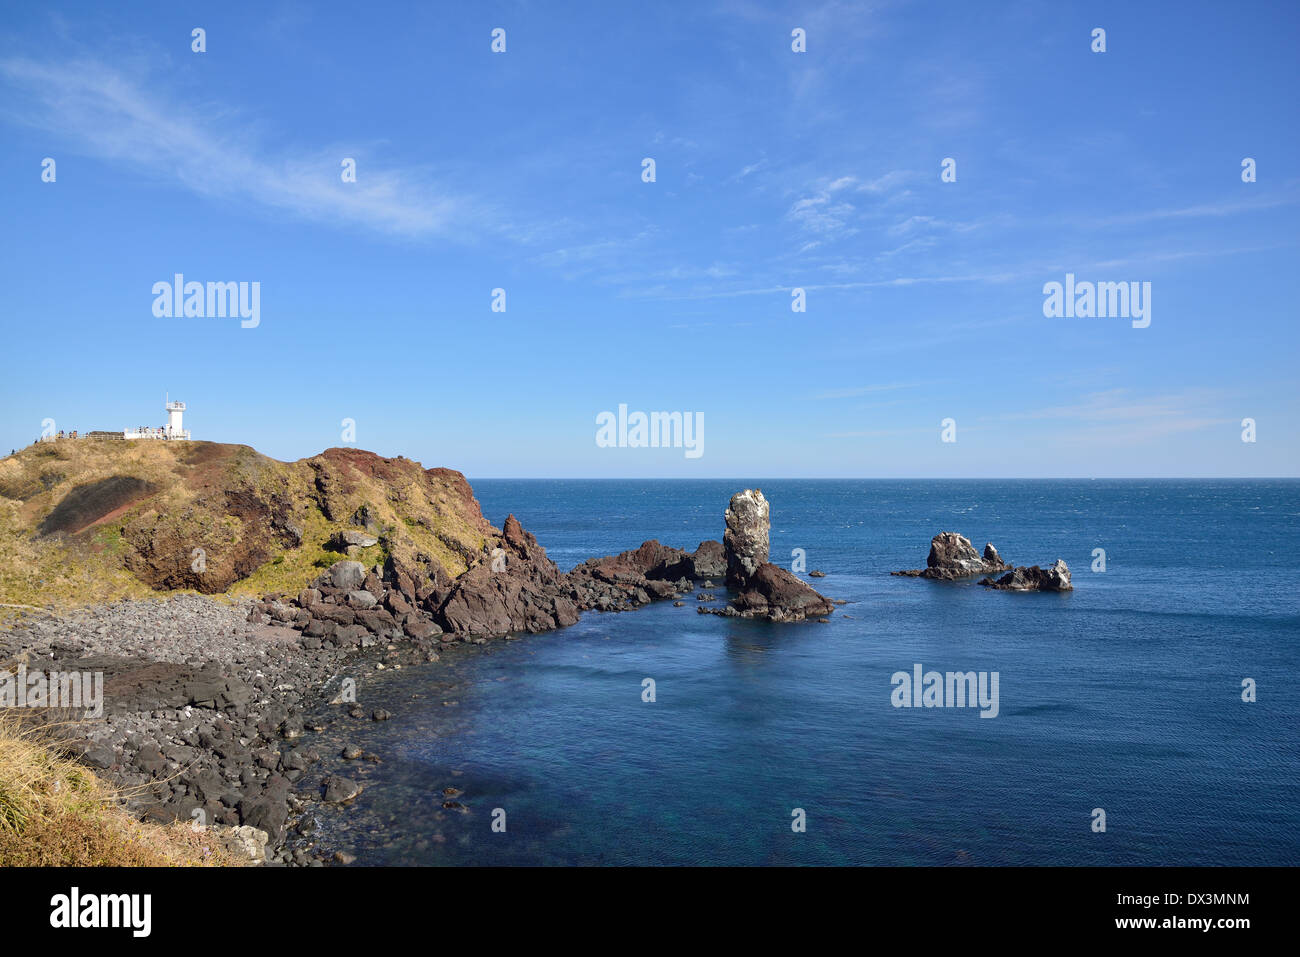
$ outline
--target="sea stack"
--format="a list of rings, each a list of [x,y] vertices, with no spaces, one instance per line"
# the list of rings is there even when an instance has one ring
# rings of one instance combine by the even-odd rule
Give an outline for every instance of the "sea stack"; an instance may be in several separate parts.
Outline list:
[[[725,514],[726,528],[723,541],[726,561],[726,583],[733,587],[741,587],[769,558],[770,506],[760,489],[746,489],[733,495]]]
[[[966,537],[956,532],[941,532],[933,537],[925,569],[898,571],[890,574],[911,577],[923,577],[935,580],[953,581],[978,575],[986,575],[1009,570],[1011,566],[1007,565],[991,542],[986,545],[982,557]]]
[[[790,572],[769,562],[770,508],[760,489],[747,489],[733,495],[725,515],[724,551],[726,562],[726,583],[740,592],[734,602],[722,609],[698,609],[702,612],[750,618],[763,618],[774,621],[797,621],[809,619],[822,619],[833,612],[833,602],[820,594]]]

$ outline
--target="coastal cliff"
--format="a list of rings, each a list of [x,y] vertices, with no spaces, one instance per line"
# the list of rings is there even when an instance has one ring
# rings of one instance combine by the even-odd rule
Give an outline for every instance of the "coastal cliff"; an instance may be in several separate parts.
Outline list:
[[[86,439],[65,439],[36,444],[0,461],[0,590],[6,602],[64,605],[184,589],[209,594],[299,590],[344,554],[370,564],[392,560],[454,579],[487,549],[501,544],[502,533],[484,518],[462,473],[354,449],[334,448],[292,463],[278,462],[246,446],[203,442],[109,442]]]
[[[792,622],[831,613],[832,603],[788,572],[767,562],[768,506],[760,491],[746,490],[731,499],[723,541],[706,540],[690,551],[654,541],[562,571],[512,514],[497,529],[485,517],[461,473],[351,449],[332,449],[293,463],[277,462],[245,446],[204,443],[117,443],[70,439],[38,444],[0,462],[0,601],[13,619],[0,632],[0,671],[96,674],[103,682],[102,715],[52,714],[64,731],[57,749],[126,792],[129,810],[150,822],[197,821],[217,829],[237,859],[299,864],[348,861],[315,843],[312,807],[353,802],[363,788],[348,767],[377,758],[351,746],[324,755],[310,744],[312,733],[393,716],[361,705],[371,671],[433,663],[468,643],[571,626],[583,611],[621,612],[683,596],[700,581],[707,590],[734,570],[735,600],[717,614]]]

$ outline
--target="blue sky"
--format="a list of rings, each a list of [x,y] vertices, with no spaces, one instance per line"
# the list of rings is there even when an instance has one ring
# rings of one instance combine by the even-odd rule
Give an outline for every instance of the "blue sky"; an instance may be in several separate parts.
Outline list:
[[[1300,179],[1296,108],[1300,8],[1293,4],[1000,3],[334,4],[9,4],[0,43],[0,191],[5,245],[0,445],[26,445],[48,417],[67,430],[161,424],[163,391],[186,401],[194,437],[249,444],[281,460],[338,445],[348,417],[361,447],[486,476],[1298,476],[1296,376]],[[261,321],[154,317],[152,285],[179,272],[191,280],[260,282]],[[1115,318],[1045,318],[1043,283],[1078,279],[1152,283],[1150,327]],[[596,446],[596,416],[618,409],[702,413],[704,452]],[[341,182],[342,158],[357,159],[357,183]],[[956,159],[956,182],[940,182],[941,160]],[[1242,158],[1256,159],[1257,182],[1242,183]],[[191,52],[192,28],[206,30],[206,53]],[[792,288],[805,289],[807,312],[791,312]],[[490,311],[492,289],[506,289],[506,312]],[[1106,29],[1106,53],[1091,52],[1093,28]],[[807,53],[791,51],[793,28],[806,30]],[[56,159],[56,182],[41,182],[43,158]],[[955,419],[957,442],[940,441],[943,419]],[[489,49],[495,27],[506,30],[506,53]],[[1245,417],[1256,420],[1257,442],[1240,440]],[[656,182],[642,182],[643,158],[655,159]]]

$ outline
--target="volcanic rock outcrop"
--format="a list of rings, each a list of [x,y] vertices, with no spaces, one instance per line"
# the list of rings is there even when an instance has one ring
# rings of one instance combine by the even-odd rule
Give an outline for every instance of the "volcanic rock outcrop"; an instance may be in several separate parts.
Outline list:
[[[770,506],[760,490],[747,489],[734,494],[725,513],[726,529],[723,542],[726,566],[726,583],[739,591],[737,598],[728,606],[718,609],[700,607],[699,612],[751,618],[764,618],[774,621],[794,621],[823,617],[833,610],[833,603],[791,573],[769,562]]]
[[[1012,568],[1004,562],[992,543],[986,544],[982,557],[974,548],[971,542],[964,536],[954,532],[942,532],[933,537],[927,561],[927,567],[923,569],[896,571],[892,575],[911,577],[922,577],[935,580],[952,581],[980,575],[989,575]]]
[[[357,648],[404,638],[442,641],[481,640],[514,632],[539,632],[572,625],[583,610],[623,611],[690,593],[694,582],[727,575],[739,593],[733,604],[704,612],[788,622],[830,615],[833,603],[786,570],[768,563],[769,505],[758,490],[746,490],[732,497],[724,543],[704,540],[693,553],[649,539],[636,549],[584,562],[565,575],[513,515],[508,516],[499,537],[489,537],[463,573],[453,579],[438,565],[407,565],[395,556],[368,569],[356,561],[338,561],[295,598],[269,594],[255,612],[301,631],[305,642],[325,648]]]
[[[726,573],[726,565],[725,546],[720,541],[708,540],[700,543],[692,558],[694,577],[703,579],[718,578],[724,578]]]
[[[439,566],[407,565],[392,557],[384,564],[366,568],[356,561],[338,561],[294,598],[271,593],[254,612],[301,631],[311,646],[355,648],[399,639],[470,641],[520,632],[540,633],[576,623],[581,610],[624,611],[691,591],[693,580],[722,575],[722,543],[706,540],[692,553],[651,540],[632,551],[590,560],[565,575],[547,556],[545,550],[512,514],[505,521],[501,537],[484,543],[483,554],[453,580]]]
[[[733,605],[742,617],[760,617],[775,621],[794,621],[819,618],[829,615],[833,610],[833,603],[788,571],[770,563],[764,563],[750,576]]]
[[[1060,592],[1073,590],[1070,571],[1067,564],[1059,558],[1050,568],[1044,569],[1037,566],[1019,566],[997,579],[990,577],[980,581],[981,585],[1002,590],[1027,591],[1049,591]]]
[[[578,609],[570,597],[563,576],[531,533],[525,531],[511,514],[504,524],[502,546],[495,546],[453,583],[450,594],[438,605],[426,601],[425,607],[439,619],[449,631],[477,635],[504,634],[513,631],[540,632],[572,624],[578,620]]]
[[[727,565],[726,583],[734,587],[741,586],[769,557],[770,506],[760,490],[747,489],[734,494],[725,513],[726,528],[723,540]]]

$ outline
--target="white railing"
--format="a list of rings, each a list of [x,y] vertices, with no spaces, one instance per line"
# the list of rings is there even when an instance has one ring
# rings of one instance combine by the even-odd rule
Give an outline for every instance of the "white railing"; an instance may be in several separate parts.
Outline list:
[[[173,440],[188,440],[191,433],[187,430],[171,433],[165,428],[147,428],[129,429],[124,430],[123,437],[128,440],[146,439]]]

